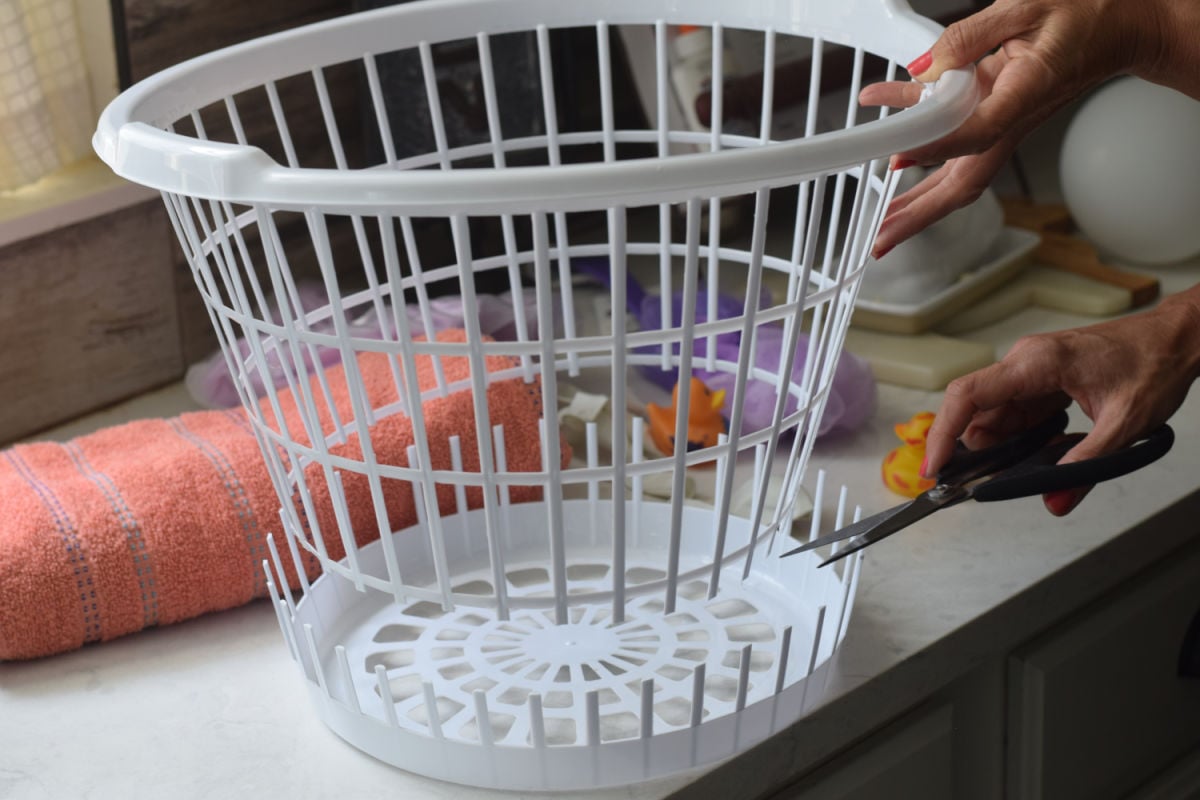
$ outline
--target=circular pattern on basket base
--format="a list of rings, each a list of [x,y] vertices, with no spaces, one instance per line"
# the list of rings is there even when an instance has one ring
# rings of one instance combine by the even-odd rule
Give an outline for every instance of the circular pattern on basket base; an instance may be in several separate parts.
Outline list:
[[[435,604],[424,602],[402,607],[389,605],[378,612],[352,637],[360,643],[346,648],[353,669],[357,663],[360,704],[366,708],[381,702],[374,674],[376,665],[384,665],[401,726],[431,734],[423,687],[430,682],[437,698],[441,734],[450,739],[479,742],[474,693],[484,693],[494,743],[532,744],[527,708],[530,695],[541,695],[547,745],[582,744],[587,722],[587,694],[597,692],[601,741],[609,741],[640,735],[640,720],[628,708],[638,709],[644,680],[654,680],[654,728],[660,730],[686,726],[690,722],[694,669],[705,663],[705,705],[727,705],[735,699],[743,647],[753,644],[748,694],[757,693],[761,676],[776,663],[779,631],[734,581],[713,600],[707,598],[708,583],[695,579],[680,586],[675,613],[663,615],[663,598],[653,594],[628,601],[625,620],[616,623],[607,604],[567,608],[567,623],[557,625],[554,609],[521,609],[502,621],[487,610],[463,607],[444,613]],[[571,565],[595,571],[602,582],[608,566],[594,562]],[[660,571],[644,566],[633,568],[642,575],[652,576]]]
[[[716,596],[709,597],[713,546],[711,512],[687,507],[673,610],[667,613],[667,580],[659,537],[668,504],[643,503],[638,518],[645,546],[627,549],[622,619],[614,618],[612,554],[603,542],[589,545],[590,525],[568,530],[569,554],[562,566],[568,604],[556,609],[555,573],[536,549],[511,549],[503,575],[508,614],[499,613],[494,574],[485,556],[452,577],[445,590],[456,602],[448,609],[428,598],[397,603],[395,594],[367,585],[361,591],[340,571],[315,579],[292,615],[283,597],[276,600],[287,641],[302,669],[318,712],[333,731],[360,750],[403,769],[444,780],[495,788],[554,791],[622,784],[668,775],[731,756],[791,724],[819,694],[826,668],[848,621],[858,557],[824,570],[812,552],[781,560],[760,543],[747,576],[742,557],[725,559]],[[408,528],[391,536],[397,559],[413,575],[420,568],[425,538]],[[545,524],[545,506],[527,502],[505,510],[514,539]],[[357,551],[365,575],[383,575],[380,541]],[[748,521],[730,516],[726,544],[731,553],[750,539]],[[442,520],[452,543],[458,540],[456,524],[470,529],[474,511],[457,522]],[[568,500],[565,519],[581,518],[573,502]]]

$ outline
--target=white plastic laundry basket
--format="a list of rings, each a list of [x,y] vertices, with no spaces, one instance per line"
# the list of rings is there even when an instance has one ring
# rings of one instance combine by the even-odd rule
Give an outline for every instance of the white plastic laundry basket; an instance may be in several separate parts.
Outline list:
[[[977,98],[970,72],[949,72],[916,108],[894,114],[858,111],[857,89],[931,46],[940,29],[895,0],[425,0],[288,31],[188,61],[131,87],[103,113],[94,146],[118,174],[161,191],[283,505],[266,569],[283,634],[321,717],[344,739],[390,764],[445,780],[501,788],[559,790],[634,782],[723,759],[790,725],[811,706],[848,622],[862,556],[819,571],[813,554],[780,559],[871,241],[895,185],[885,157],[944,135],[965,120]],[[669,34],[684,23],[711,31],[717,72],[731,31],[757,38],[764,61],[754,132],[725,130],[722,80],[712,83],[712,130],[673,130],[666,119],[670,81]],[[654,454],[642,415],[623,413],[631,389],[652,400],[655,373],[690,373],[735,376],[725,405],[729,430],[714,443]],[[614,92],[624,26],[652,33],[655,105],[646,129],[617,128]],[[564,126],[554,36],[587,27],[596,42],[595,78],[575,99],[601,111],[595,130]],[[540,109],[531,133],[506,137],[500,96],[515,77],[495,67],[493,47],[504,36],[526,37]],[[803,47],[804,136],[773,140],[777,49]],[[591,422],[570,454],[556,407],[568,388],[602,388],[614,410],[610,423]],[[508,340],[481,334],[482,281],[508,289],[515,332]],[[445,122],[449,91],[486,121],[486,136],[457,142]],[[629,306],[630,276],[657,292],[662,326],[638,329]],[[461,296],[462,333],[438,338],[433,294]],[[427,119],[428,152],[396,146],[396,114]],[[449,46],[479,79],[446,86],[437,69]],[[389,109],[397,73],[415,79],[419,105]],[[766,390],[771,398],[768,424],[747,426],[748,396]],[[686,440],[688,413],[700,401],[682,380],[674,436]],[[831,514],[822,514],[819,486],[810,534],[847,518],[845,492]],[[753,210],[745,234],[721,228],[723,207]],[[357,164],[352,128],[376,143],[377,162]],[[301,302],[301,264],[311,265],[323,299]],[[718,315],[717,290],[746,299],[736,314]],[[585,286],[583,262],[602,265],[601,289]],[[767,338],[783,343],[773,360],[758,352]],[[839,69],[851,92],[830,101]],[[608,309],[611,314],[585,315],[583,297]],[[389,67],[408,57],[409,74]],[[313,141],[323,155],[306,162]]]

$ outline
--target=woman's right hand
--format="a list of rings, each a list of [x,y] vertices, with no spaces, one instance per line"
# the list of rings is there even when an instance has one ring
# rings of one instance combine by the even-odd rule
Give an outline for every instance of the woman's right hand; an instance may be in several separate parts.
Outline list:
[[[1172,28],[1184,22],[1200,25],[1200,3],[1195,0],[997,0],[992,6],[947,28],[932,49],[907,67],[917,82],[889,82],[865,87],[859,98],[864,105],[911,106],[919,100],[924,83],[935,81],[946,71],[979,62],[977,68],[983,99],[972,116],[957,130],[941,140],[894,155],[892,167],[945,164],[923,182],[892,202],[875,242],[874,255],[878,257],[945,216],[977,199],[1024,137],[1051,114],[1093,86],[1119,73],[1132,73],[1200,96],[1200,48],[1193,42],[1178,48],[1174,43],[1180,34]]]
[[[1179,408],[1200,372],[1200,286],[1168,298],[1150,311],[1077,329],[1024,337],[1000,362],[950,383],[926,441],[926,460],[921,473],[932,478],[950,458],[959,437],[971,449],[990,446],[1033,425],[1055,411],[1076,402],[1094,424],[1090,433],[1060,460],[1060,464],[1079,462],[1112,453],[1162,424]],[[1045,496],[1046,507],[1057,516],[1071,512],[1089,489],[1056,492]]]

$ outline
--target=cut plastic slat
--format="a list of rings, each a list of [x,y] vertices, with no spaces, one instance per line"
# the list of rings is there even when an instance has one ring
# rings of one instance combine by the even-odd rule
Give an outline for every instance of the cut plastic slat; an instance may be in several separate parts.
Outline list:
[[[437,696],[432,683],[425,681],[422,686],[424,703],[426,710],[429,728],[431,733],[435,739],[443,739],[444,735],[441,725],[440,712],[438,707]]]
[[[339,667],[339,672],[342,678],[343,690],[346,696],[346,705],[357,714],[362,713],[357,691],[345,647],[339,644],[335,646],[335,653]]]
[[[377,664],[374,669],[384,718],[390,727],[398,727],[399,723],[395,706],[395,702],[385,668],[382,664]]]

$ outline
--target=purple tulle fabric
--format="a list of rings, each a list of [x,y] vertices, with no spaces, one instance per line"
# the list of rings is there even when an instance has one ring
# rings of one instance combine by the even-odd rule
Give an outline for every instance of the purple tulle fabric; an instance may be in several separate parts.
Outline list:
[[[867,363],[848,353],[842,353],[837,364],[825,410],[819,425],[818,436],[857,430],[873,415],[876,401],[876,383]],[[746,385],[742,425],[743,434],[769,427],[773,422],[777,395],[774,384],[763,380],[749,380]],[[784,331],[781,325],[758,325],[754,357],[754,366],[778,374],[785,345]],[[727,390],[724,413],[730,417],[737,376],[725,371],[710,372],[701,368],[708,354],[708,338],[698,338],[693,346],[694,362],[692,373],[713,390]],[[640,307],[633,312],[643,330],[663,328],[660,297],[646,295],[640,297]],[[716,336],[715,355],[718,360],[737,364],[741,348],[741,332],[731,332]],[[718,319],[738,317],[744,314],[744,300],[719,293],[716,305]],[[808,343],[808,334],[799,333],[790,380],[798,385],[802,382]],[[643,374],[658,385],[670,389],[677,382],[677,371],[646,367]],[[706,291],[697,292],[696,323],[707,321],[708,299]],[[677,325],[683,314],[682,293],[673,296],[672,319]],[[785,415],[797,410],[798,400],[790,395],[785,405]],[[760,300],[760,308],[766,307],[770,299],[764,295]],[[681,348],[677,345],[673,350],[677,355]]]
[[[844,351],[839,358],[817,436],[859,429],[875,410],[876,384],[867,364]],[[234,407],[240,402],[236,386],[221,352],[189,369],[186,382],[193,397],[201,404],[213,408]],[[511,293],[500,295],[477,295],[480,332],[497,340],[516,340],[517,322]],[[747,433],[771,426],[777,397],[774,383],[762,380],[747,381],[741,432]],[[663,328],[661,301],[630,278],[627,287],[628,310],[643,331]],[[758,325],[754,357],[755,367],[778,373],[785,342],[782,325]],[[738,376],[722,371],[710,372],[703,369],[709,339],[695,340],[693,374],[713,390],[727,389],[724,413],[729,417]],[[428,307],[432,333],[449,328],[463,328],[465,316],[460,296],[448,296],[430,300]],[[349,335],[361,339],[396,338],[389,307],[382,318],[370,310],[348,322]],[[288,385],[288,372],[296,379],[292,350],[285,345],[282,363],[274,343],[264,339],[261,343],[271,382],[279,389]],[[323,369],[341,361],[341,352],[334,347],[299,347],[304,372],[312,373],[315,360]],[[737,364],[742,335],[737,331],[716,336],[716,359]],[[576,272],[590,276],[607,286],[609,273],[607,259],[577,259],[572,266]],[[717,319],[736,318],[744,313],[744,300],[718,293],[716,303]],[[326,305],[322,288],[303,284],[298,289],[300,305],[306,313]],[[677,371],[644,366],[642,375],[669,391],[677,381]],[[532,291],[524,290],[521,304],[531,338],[537,335],[536,299]],[[791,375],[792,383],[801,383],[808,344],[808,335],[800,333]],[[414,335],[423,335],[427,329],[418,305],[406,306],[408,326]],[[702,290],[697,293],[696,323],[707,321],[708,295]],[[247,378],[256,397],[265,394],[264,375],[254,370]],[[328,334],[336,332],[331,318],[308,325],[312,331]],[[683,314],[681,293],[672,296],[672,321],[677,325]],[[250,344],[241,338],[235,343],[243,363],[251,356]],[[789,396],[784,412],[790,414],[797,409],[797,398]],[[759,299],[760,309],[770,304],[766,292]],[[279,323],[278,312],[273,311],[273,321]],[[649,347],[645,352],[657,352],[659,347]]]

